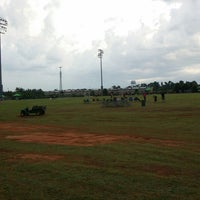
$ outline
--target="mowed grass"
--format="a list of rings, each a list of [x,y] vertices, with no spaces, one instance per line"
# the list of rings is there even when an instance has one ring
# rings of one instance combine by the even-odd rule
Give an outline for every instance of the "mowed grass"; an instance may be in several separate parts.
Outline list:
[[[120,141],[109,144],[98,144],[94,146],[74,146],[32,143],[28,143],[5,139],[7,135],[15,134],[4,129],[0,131],[0,199],[26,200],[55,199],[121,199],[132,199],[163,200],[167,199],[196,200],[200,199],[200,150],[199,146],[200,142],[200,94],[171,94],[166,96],[165,102],[162,102],[160,96],[158,96],[158,102],[154,103],[151,95],[148,96],[146,106],[142,107],[140,103],[133,102],[129,107],[109,108],[103,107],[100,102],[92,102],[89,104],[83,104],[83,98],[67,98],[51,100],[48,99],[36,100],[5,101],[0,103],[0,124],[7,123],[19,124],[24,125],[51,126],[53,131],[59,127],[63,130],[74,130],[82,134],[86,133],[108,135],[129,135],[134,137],[128,141]],[[27,117],[23,118],[19,117],[19,113],[22,108],[34,106],[32,105],[46,105],[48,109],[45,116]],[[51,159],[23,159],[21,155],[28,155],[61,156],[61,159],[49,160]]]

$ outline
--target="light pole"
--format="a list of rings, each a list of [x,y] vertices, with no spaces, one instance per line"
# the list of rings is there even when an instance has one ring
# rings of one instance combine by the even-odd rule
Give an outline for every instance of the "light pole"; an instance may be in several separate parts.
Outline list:
[[[7,23],[8,25],[7,20],[4,19],[0,17],[0,99],[4,98],[3,97],[3,91],[2,76],[2,71],[1,56],[1,34],[4,34],[7,30]]]
[[[59,89],[61,93],[62,91],[62,73],[61,68],[63,67],[59,67],[60,69],[60,80]]]
[[[98,56],[100,59],[100,64],[101,78],[101,94],[103,97],[103,79],[102,66],[102,61],[103,53],[104,53],[102,49],[98,49]]]

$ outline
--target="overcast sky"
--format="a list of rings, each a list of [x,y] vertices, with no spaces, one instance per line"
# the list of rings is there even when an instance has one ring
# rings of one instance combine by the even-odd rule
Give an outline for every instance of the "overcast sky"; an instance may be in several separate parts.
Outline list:
[[[103,60],[103,84],[104,88],[109,88],[115,85],[119,85],[123,87],[129,86],[134,79],[138,83],[147,83],[156,81],[160,82],[169,81],[177,82],[181,80],[186,81],[195,81],[200,82],[200,0],[194,0],[86,0],[0,0],[0,17],[4,18],[8,21],[7,34],[1,35],[2,59],[2,75],[4,91],[13,90],[17,87],[28,89],[35,89],[50,90],[59,89],[59,67],[62,66],[62,83],[63,89],[89,88],[100,88],[100,61],[97,55],[99,47],[104,51]]]

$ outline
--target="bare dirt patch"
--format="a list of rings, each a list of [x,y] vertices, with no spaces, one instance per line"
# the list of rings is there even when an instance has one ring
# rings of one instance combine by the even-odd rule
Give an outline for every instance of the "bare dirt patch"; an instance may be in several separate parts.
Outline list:
[[[59,160],[65,157],[61,155],[50,155],[36,154],[26,153],[24,154],[18,154],[14,157],[10,159],[10,161],[14,161],[20,159],[21,159],[29,161],[54,161]]]
[[[98,144],[105,144],[112,143],[116,141],[122,140],[125,138],[122,136],[105,135],[89,134],[83,134],[73,133],[69,132],[60,134],[60,132],[58,135],[46,133],[42,132],[44,133],[40,133],[25,135],[9,136],[5,137],[8,139],[12,139],[17,140],[23,142],[33,142],[38,143],[57,144],[61,145],[80,146],[92,146]]]
[[[154,138],[146,137],[131,135],[126,134],[126,135],[97,134],[87,133],[83,133],[77,132],[73,130],[66,130],[62,128],[49,126],[26,125],[14,123],[0,123],[0,130],[4,130],[11,134],[4,138],[15,140],[21,142],[43,143],[52,144],[64,145],[75,146],[93,146],[99,144],[107,144],[122,141],[132,141],[142,143],[149,143],[164,146],[179,146],[183,143],[177,141],[167,140],[163,140]]]
[[[0,130],[6,130],[12,132],[19,133],[23,133],[34,132],[39,130],[42,131],[46,130],[50,131],[51,129],[51,127],[50,126],[46,126],[32,125],[28,124],[12,123],[0,123]],[[54,132],[58,130],[56,129],[58,128],[54,127]]]
[[[162,176],[166,177],[176,175],[178,174],[177,170],[175,170],[175,169],[168,166],[154,165],[146,165],[148,166],[143,166],[142,168],[141,165],[139,170],[146,172],[155,174],[159,176]]]

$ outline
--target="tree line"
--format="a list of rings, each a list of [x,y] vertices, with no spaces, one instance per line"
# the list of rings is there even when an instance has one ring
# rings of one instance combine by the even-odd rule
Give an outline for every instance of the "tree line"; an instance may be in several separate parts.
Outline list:
[[[26,89],[26,90],[22,88],[19,88],[17,87],[14,92],[12,91],[3,92],[4,97],[7,99],[35,99],[44,98],[45,96],[45,92],[41,89]]]
[[[184,93],[189,92],[193,93],[198,92],[200,88],[199,87],[198,83],[195,81],[190,82],[188,81],[185,82],[181,80],[181,81],[175,83],[171,81],[165,82],[160,82],[162,83],[156,82],[156,81],[147,85],[149,87],[153,87],[153,89],[155,92],[164,91],[168,93]]]
[[[140,84],[141,87],[149,87],[153,88],[153,93],[165,92],[166,93],[191,93],[200,92],[200,85],[195,81],[190,82],[188,81],[185,82],[181,80],[181,81],[175,83],[171,81],[166,82],[162,82],[160,83],[156,81],[153,82],[148,84],[142,83],[144,84]],[[16,87],[15,91],[8,91],[3,93],[4,97],[7,99],[32,99],[47,98],[54,97],[65,96],[65,92],[64,91],[60,92],[50,93],[46,92],[41,89],[25,89]],[[104,88],[104,92],[103,90],[104,95],[110,95],[108,89]],[[114,90],[122,89],[119,85],[117,86],[112,86],[113,91]],[[92,94],[96,92],[94,90],[90,90],[90,94],[92,97]],[[80,93],[79,96],[81,96]]]

